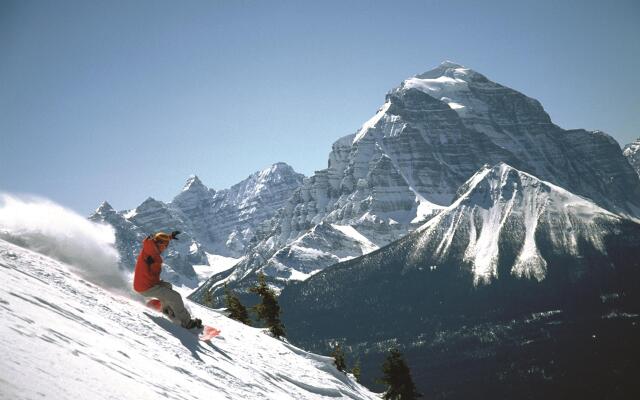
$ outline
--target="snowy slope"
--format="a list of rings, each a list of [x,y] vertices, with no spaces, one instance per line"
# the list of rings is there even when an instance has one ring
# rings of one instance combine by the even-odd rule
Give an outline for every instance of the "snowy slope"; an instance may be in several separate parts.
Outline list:
[[[335,369],[330,358],[308,353],[266,335],[259,329],[248,327],[231,320],[212,310],[190,303],[193,312],[207,324],[220,328],[224,334],[210,343],[199,342],[195,335],[171,323],[163,317],[147,310],[143,304],[124,295],[114,294],[79,277],[65,264],[43,255],[0,240],[0,319],[0,341],[3,355],[0,359],[0,399],[156,399],[309,399],[332,398],[371,399],[378,397]]]
[[[426,251],[431,255],[431,260],[435,263],[453,256],[456,248],[464,248],[463,261],[471,265],[475,283],[488,282],[498,277],[498,266],[501,255],[500,247],[508,243],[518,250],[511,266],[511,274],[519,277],[534,278],[540,282],[546,277],[548,262],[543,256],[538,244],[543,231],[549,238],[553,249],[573,257],[583,257],[583,248],[588,245],[605,255],[604,237],[610,234],[610,227],[620,224],[620,217],[598,206],[590,201],[503,163],[492,167],[487,166],[479,171],[462,186],[454,203],[437,216],[417,230],[420,237],[411,253],[410,258],[421,258]]]

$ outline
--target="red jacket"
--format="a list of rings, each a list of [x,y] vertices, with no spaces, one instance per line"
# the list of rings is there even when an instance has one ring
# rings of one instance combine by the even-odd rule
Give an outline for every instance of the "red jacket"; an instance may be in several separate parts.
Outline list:
[[[134,290],[138,292],[143,292],[158,284],[160,281],[161,266],[163,261],[158,248],[156,244],[151,237],[148,237],[143,240],[143,245],[135,267],[133,283]]]

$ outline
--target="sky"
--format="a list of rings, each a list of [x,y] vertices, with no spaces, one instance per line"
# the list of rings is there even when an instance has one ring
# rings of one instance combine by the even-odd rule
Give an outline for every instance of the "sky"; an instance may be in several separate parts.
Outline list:
[[[436,67],[441,62],[448,59],[482,73],[490,79],[540,100],[555,123],[564,128],[600,129],[612,135],[622,146],[640,136],[640,1],[349,1],[195,1],[175,2],[156,0],[116,1],[46,1],[0,0],[0,192],[46,197],[87,216],[106,199],[119,211],[136,207],[149,196],[168,202],[179,192],[190,175],[195,174],[210,188],[223,189],[276,162],[285,162],[307,176],[326,166],[332,142],[357,130],[384,103],[384,95],[407,78]]]

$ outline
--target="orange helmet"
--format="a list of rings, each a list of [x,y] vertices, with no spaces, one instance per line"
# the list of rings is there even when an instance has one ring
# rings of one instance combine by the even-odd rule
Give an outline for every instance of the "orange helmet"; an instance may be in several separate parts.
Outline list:
[[[157,243],[159,244],[164,243],[168,244],[172,238],[171,235],[168,234],[164,232],[158,232],[153,236],[153,240]]]

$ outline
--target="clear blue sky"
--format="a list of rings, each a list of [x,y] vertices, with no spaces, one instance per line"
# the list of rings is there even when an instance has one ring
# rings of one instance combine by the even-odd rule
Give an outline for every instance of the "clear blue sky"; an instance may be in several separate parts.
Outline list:
[[[540,100],[556,124],[562,127],[606,130],[623,145],[640,135],[640,2],[636,1],[307,1],[46,1],[0,0],[0,191],[35,194],[47,197],[87,215],[105,198],[117,209],[133,208],[149,196],[168,202],[178,192],[189,175],[196,173],[206,185],[218,189],[229,187],[253,172],[281,160],[307,175],[326,166],[331,144],[341,136],[355,132],[382,105],[385,93],[404,79],[427,70],[448,59],[474,69],[492,79]]]

